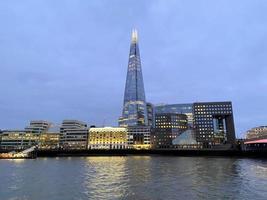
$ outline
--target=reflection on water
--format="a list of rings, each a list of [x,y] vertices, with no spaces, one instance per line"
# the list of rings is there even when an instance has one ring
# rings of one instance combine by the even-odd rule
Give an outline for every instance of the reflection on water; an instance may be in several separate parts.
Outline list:
[[[86,185],[87,190],[84,191],[87,196],[94,199],[108,199],[105,197],[110,197],[114,199],[122,198],[127,191],[127,180],[125,168],[125,163],[126,157],[90,157],[86,159],[86,171],[84,180],[84,184]]]
[[[28,200],[36,199],[40,200],[53,199],[63,200],[74,199],[264,199],[267,195],[267,160],[204,157],[191,157],[130,156],[126,157],[115,157],[59,158],[39,158],[35,160],[0,160],[0,199],[23,199]]]

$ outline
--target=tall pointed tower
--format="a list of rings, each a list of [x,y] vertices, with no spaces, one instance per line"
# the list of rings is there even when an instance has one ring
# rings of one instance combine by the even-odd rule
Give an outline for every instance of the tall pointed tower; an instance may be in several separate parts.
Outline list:
[[[144,86],[142,73],[140,56],[139,52],[138,41],[138,36],[137,31],[135,28],[132,32],[132,34],[130,50],[128,66],[127,76],[124,95],[124,99],[122,115],[119,120],[119,126],[143,126],[148,124],[147,113]]]

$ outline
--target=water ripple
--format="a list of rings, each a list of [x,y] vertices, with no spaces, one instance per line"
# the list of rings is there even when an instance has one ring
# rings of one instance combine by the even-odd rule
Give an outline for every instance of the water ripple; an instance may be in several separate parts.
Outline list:
[[[140,199],[146,200],[151,199],[155,200],[160,199],[264,199],[267,195],[267,160],[262,160],[204,157],[181,157],[141,156],[130,156],[126,157],[98,157],[76,158],[51,158],[32,160],[26,160],[19,162],[0,160],[0,200],[28,200],[36,199],[40,200],[53,199],[59,200],[78,199]]]

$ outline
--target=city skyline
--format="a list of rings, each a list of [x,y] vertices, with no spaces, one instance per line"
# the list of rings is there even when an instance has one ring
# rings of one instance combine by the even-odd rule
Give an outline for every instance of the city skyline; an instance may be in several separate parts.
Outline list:
[[[130,6],[126,3],[112,5],[108,2],[76,3],[60,3],[48,1],[46,2],[19,3],[1,2],[2,9],[0,22],[3,26],[0,33],[3,42],[0,48],[0,55],[2,59],[0,66],[3,74],[0,80],[1,99],[0,104],[1,117],[0,129],[21,128],[30,120],[41,119],[59,123],[64,119],[76,119],[97,125],[117,125],[117,120],[121,113],[121,107],[128,55],[130,32],[133,27],[137,27],[140,33],[142,62],[147,101],[153,103],[185,103],[211,101],[232,101],[235,121],[236,133],[239,138],[243,133],[253,127],[266,124],[266,115],[267,109],[265,105],[267,98],[261,91],[265,91],[267,83],[265,78],[267,61],[265,57],[266,49],[267,22],[266,3],[242,1],[241,9],[233,1],[231,9],[224,2],[204,4],[195,2],[193,6],[189,3],[178,3],[173,1],[167,4],[162,1],[149,1],[141,4],[130,1]],[[211,15],[216,22],[208,20]],[[139,15],[134,15],[137,10],[141,11]]]

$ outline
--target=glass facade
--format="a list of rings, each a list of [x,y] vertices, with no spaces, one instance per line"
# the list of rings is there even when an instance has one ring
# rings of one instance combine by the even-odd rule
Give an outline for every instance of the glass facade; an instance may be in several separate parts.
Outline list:
[[[133,29],[132,35],[132,39],[130,48],[130,52],[128,66],[126,83],[124,95],[124,99],[122,115],[119,120],[119,126],[139,126],[139,125],[143,126],[148,124],[147,114],[147,110],[145,96],[144,86],[141,66],[141,62],[140,57],[138,44],[137,31]]]
[[[155,115],[155,127],[152,133],[151,142],[152,140],[152,145],[157,148],[170,148],[172,145],[172,141],[183,132],[187,130],[188,128],[187,117],[185,114],[165,113],[159,113]]]
[[[155,108],[155,114],[171,113],[180,114],[185,114],[187,117],[189,127],[193,128],[193,104],[189,104],[191,103],[187,104],[168,104],[156,105]]]

